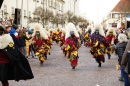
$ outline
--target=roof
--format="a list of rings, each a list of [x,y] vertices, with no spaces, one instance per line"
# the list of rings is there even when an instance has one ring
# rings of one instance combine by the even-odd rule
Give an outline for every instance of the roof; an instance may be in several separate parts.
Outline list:
[[[111,12],[130,12],[130,0],[120,0],[117,5],[113,8]]]

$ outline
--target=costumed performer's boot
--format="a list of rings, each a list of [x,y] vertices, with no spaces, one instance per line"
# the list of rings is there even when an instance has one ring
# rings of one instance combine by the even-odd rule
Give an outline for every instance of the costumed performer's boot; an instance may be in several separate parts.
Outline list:
[[[100,61],[98,67],[101,67],[101,63]]]
[[[9,83],[7,81],[6,83],[2,83],[2,86],[9,86]]]
[[[108,55],[108,59],[110,59],[111,55],[109,53]]]

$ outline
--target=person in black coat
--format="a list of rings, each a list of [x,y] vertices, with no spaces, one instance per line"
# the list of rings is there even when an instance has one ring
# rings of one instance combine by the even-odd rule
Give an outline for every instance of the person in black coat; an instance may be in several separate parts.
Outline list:
[[[18,48],[19,50],[20,46],[20,43],[18,35],[19,30],[17,26],[12,26],[12,29],[10,30],[10,34],[14,42],[15,49],[16,48]]]
[[[117,45],[117,49],[116,49],[118,57],[118,62],[121,67],[121,65],[122,57],[126,47],[127,43],[128,39],[127,41],[127,36],[126,35],[121,33],[120,35],[119,33],[118,39],[119,43]],[[122,71],[121,73],[121,77],[119,77],[119,81],[124,81]]]
[[[21,54],[23,49],[23,53],[25,57],[27,57],[26,54],[26,40],[30,40],[32,37],[27,38],[27,37],[23,32],[23,30],[19,30],[18,37],[19,35],[20,47]]]
[[[0,81],[2,82],[2,86],[9,86],[8,80],[13,80],[17,81],[22,80],[33,79],[34,77],[30,66],[28,61],[14,45],[14,42],[11,36],[9,35],[11,34],[5,34],[6,30],[4,26],[0,24]]]

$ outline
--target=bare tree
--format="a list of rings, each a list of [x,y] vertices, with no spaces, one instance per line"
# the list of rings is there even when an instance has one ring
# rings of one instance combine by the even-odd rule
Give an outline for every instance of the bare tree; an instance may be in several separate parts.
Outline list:
[[[52,19],[53,26],[55,24],[56,24],[57,28],[60,23],[61,25],[61,21],[62,15],[61,14],[57,13]]]
[[[67,11],[65,14],[65,17],[68,22],[72,22],[73,13],[71,11]]]
[[[47,23],[50,19],[50,18],[54,17],[54,16],[53,12],[52,12],[48,10],[45,11],[45,16],[43,16],[42,21],[45,21]]]
[[[78,22],[78,17],[74,15],[72,18],[72,22],[76,25],[77,25],[79,21]]]
[[[36,22],[34,21],[40,22],[44,27],[45,23],[49,23],[47,22],[51,19],[49,18],[55,16],[52,14],[54,13],[48,10],[46,10],[41,7],[37,7],[34,11],[33,13],[34,17],[31,19],[29,19],[29,22]]]

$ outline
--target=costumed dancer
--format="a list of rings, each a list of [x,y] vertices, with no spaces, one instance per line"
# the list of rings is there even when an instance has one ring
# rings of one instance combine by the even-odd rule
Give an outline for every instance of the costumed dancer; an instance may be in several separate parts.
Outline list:
[[[58,42],[59,44],[59,42],[61,39],[61,35],[62,33],[59,28],[58,28],[55,33],[56,35],[55,39],[57,44]]]
[[[17,81],[21,80],[25,80],[34,78],[33,74],[28,61],[20,51],[15,47],[14,48],[14,43],[12,37],[6,32],[9,32],[9,28],[11,29],[11,26],[9,27],[6,27],[6,30],[4,26],[0,24],[0,81],[2,82],[2,86],[9,86],[8,80],[13,80]]]
[[[84,45],[87,47],[91,47],[91,43],[90,42],[91,40],[90,39],[91,35],[92,27],[89,25],[85,31],[84,40]]]
[[[66,49],[69,53],[68,54],[68,58],[71,64],[73,70],[74,68],[75,70],[76,65],[77,67],[78,61],[78,57],[79,59],[78,54],[78,50],[80,46],[79,35],[74,24],[72,23],[68,23],[65,28],[66,28],[65,41],[63,46],[62,47],[62,48],[66,48]]]
[[[80,42],[81,46],[84,42],[84,34],[81,28],[78,28],[78,32],[80,37],[81,44]]]
[[[46,58],[45,59],[47,60],[47,54],[51,55],[50,54],[50,49],[52,44],[52,40],[50,34],[47,30],[43,28],[43,31],[47,34],[48,38],[48,39],[45,40],[45,43],[43,47],[44,47],[45,53],[44,51],[44,55]]]
[[[52,36],[49,31],[48,41],[49,39],[49,43],[50,49],[52,44],[53,44]]]
[[[62,47],[65,41],[65,37],[66,31],[63,27],[62,31],[61,44]],[[67,49],[65,48],[62,49],[64,55],[66,56],[67,54]]]
[[[52,40],[52,34],[49,32],[53,30],[51,30],[52,28],[45,27],[47,28],[45,29],[43,29],[46,33],[48,36],[48,45],[51,47],[53,41]]]
[[[33,40],[33,44],[36,51],[35,55],[38,56],[40,62],[42,65],[45,60],[46,59],[48,58],[44,55],[45,53],[44,47],[46,43],[45,40],[49,39],[48,38],[47,34],[44,32],[42,26],[36,23],[33,27],[34,29],[34,31],[32,35],[33,39],[31,40]]]
[[[102,28],[101,24],[95,24],[94,28],[92,32],[91,39],[91,44],[92,46],[90,51],[93,56],[94,59],[95,57],[96,62],[99,64],[98,67],[101,67],[101,62],[105,62],[105,57],[104,59],[105,52],[106,42],[105,38],[105,34],[103,30],[103,26]]]
[[[29,57],[30,56],[30,52],[33,59],[35,56],[33,50],[33,45],[31,44],[31,40],[26,40],[26,56]],[[31,29],[29,28],[27,31],[26,35],[27,37],[28,38],[32,37],[32,33],[33,33]]]
[[[109,28],[106,34],[106,41],[108,45],[107,49],[106,47],[106,52],[108,56],[108,59],[110,59],[112,52],[113,54],[114,48],[114,43],[117,44],[115,43],[116,39],[116,33],[115,29],[111,27],[112,28]]]
[[[52,40],[55,41],[56,41],[56,30],[54,28],[51,32],[52,36]]]
[[[65,33],[66,31],[63,27],[61,30],[62,35],[61,33],[61,41],[60,39],[59,43],[61,47],[64,43],[65,39]]]

